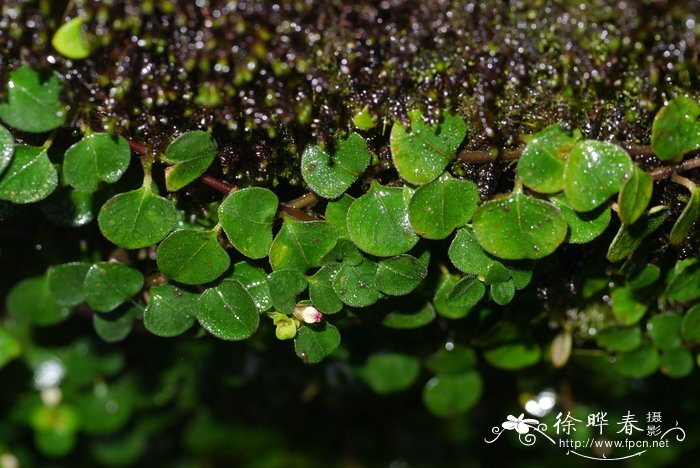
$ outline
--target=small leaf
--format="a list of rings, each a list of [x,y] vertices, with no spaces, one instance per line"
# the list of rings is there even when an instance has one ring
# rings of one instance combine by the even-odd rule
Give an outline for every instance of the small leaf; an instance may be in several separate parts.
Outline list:
[[[382,319],[382,325],[389,328],[398,329],[413,329],[422,327],[430,323],[434,320],[436,313],[435,309],[430,302],[420,303],[409,296],[405,296],[398,301],[388,302],[385,306],[383,303],[382,308],[389,311]]]
[[[695,188],[691,191],[691,195],[689,200],[681,214],[673,226],[669,238],[671,245],[679,245],[685,240],[693,225],[700,217],[700,188]]]
[[[631,176],[623,186],[618,197],[618,214],[622,222],[627,225],[633,224],[643,215],[651,199],[653,188],[653,182],[651,175],[636,166],[634,166]]]
[[[554,205],[558,207],[566,220],[569,227],[569,232],[565,242],[576,244],[588,243],[602,234],[610,223],[611,217],[611,211],[608,205],[603,205],[593,210],[586,212],[578,212],[573,209],[568,200],[564,192],[550,199]]]
[[[687,376],[691,373],[694,367],[694,361],[692,355],[689,350],[683,347],[677,347],[672,349],[665,349],[662,354],[660,359],[659,366],[660,371],[672,378],[679,378]]]
[[[99,182],[113,183],[119,180],[130,164],[131,153],[128,143],[122,136],[114,136],[103,133],[89,134],[66,150],[63,166],[63,172],[66,183],[83,192],[92,192],[97,191]]]
[[[355,307],[366,307],[373,304],[381,298],[381,294],[375,287],[375,278],[377,270],[377,263],[366,259],[358,265],[343,264],[335,276],[333,283],[334,290],[338,296],[345,304]]]
[[[61,322],[69,316],[71,310],[66,307],[60,306],[55,303],[49,289],[48,279],[46,275],[30,278],[28,278],[14,285],[6,297],[6,307],[9,314],[19,321],[24,323],[28,322],[40,326],[52,325]]]
[[[680,96],[673,99],[656,114],[652,126],[651,145],[657,157],[663,161],[679,162],[686,153],[700,147],[700,125],[697,120],[700,115],[700,106],[693,100],[687,97]]]
[[[495,283],[490,286],[490,293],[491,297],[497,304],[501,305],[505,305],[509,303],[513,300],[515,293],[516,288],[513,279],[503,282]]]
[[[252,297],[259,312],[266,312],[272,307],[272,303],[267,277],[267,273],[262,269],[254,266],[247,262],[243,261],[235,264],[229,279],[238,280],[245,288]]]
[[[85,300],[90,307],[99,312],[110,312],[126,301],[130,299],[141,290],[145,279],[140,272],[122,263],[114,262],[100,262],[91,266],[85,278],[84,284]]]
[[[630,351],[636,348],[641,344],[642,334],[639,326],[628,326],[614,325],[603,329],[598,334],[596,338],[599,345],[611,351]]]
[[[199,295],[169,283],[150,288],[149,302],[143,314],[143,322],[146,329],[155,335],[162,337],[173,337],[181,334],[193,326],[196,319],[196,308]]]
[[[682,320],[681,327],[682,336],[686,340],[696,342],[700,342],[700,304],[696,304],[687,311]]]
[[[475,237],[471,228],[467,227],[459,229],[449,248],[448,253],[449,258],[456,268],[465,273],[473,275],[485,275],[493,265],[502,265],[498,261],[490,257],[479,244]]]
[[[309,298],[314,306],[320,311],[325,314],[333,314],[338,312],[343,308],[343,303],[338,296],[333,288],[334,279],[341,267],[341,264],[329,264],[319,269],[315,274],[308,278]]]
[[[77,17],[68,21],[59,27],[54,34],[51,42],[54,48],[62,55],[70,59],[77,60],[84,59],[88,57],[92,51],[94,45],[85,35],[82,30],[84,23],[81,18]]]
[[[384,257],[399,255],[408,251],[417,243],[418,237],[409,225],[406,195],[406,188],[380,186],[377,182],[373,182],[368,192],[353,202],[347,214],[348,229],[352,240],[361,250],[372,255]]]
[[[661,205],[648,210],[650,211],[631,226],[622,225],[620,229],[610,245],[605,259],[613,263],[622,261],[635,251],[641,244],[643,239],[660,227],[669,215],[669,209],[665,206]]]
[[[164,154],[159,158],[164,162],[173,165],[165,169],[165,182],[167,191],[176,191],[187,185],[203,174],[212,163],[216,155],[217,145],[210,135],[206,132],[197,130],[184,133],[180,135],[168,145]]]
[[[272,244],[272,226],[278,207],[278,198],[272,191],[263,188],[252,187],[239,190],[229,195],[221,204],[218,210],[220,222],[229,240],[237,250],[247,257],[257,259],[267,256]]]
[[[259,326],[259,315],[253,299],[240,282],[236,280],[226,280],[217,286],[206,290],[198,299],[196,313],[197,318],[201,326],[213,335],[221,339],[233,341],[243,340],[253,335]]]
[[[325,321],[319,324],[302,326],[299,330],[297,336],[294,341],[295,353],[304,363],[313,364],[321,362],[324,358],[328,356],[339,346],[341,338],[339,333],[336,327]]]
[[[184,229],[173,232],[161,242],[156,252],[157,265],[163,274],[180,283],[192,285],[201,284],[213,281],[223,274],[230,265],[230,259],[228,254],[218,241],[216,232],[211,230],[203,231],[188,229]]]
[[[470,310],[470,309],[463,307],[458,303],[454,303],[449,300],[449,296],[452,291],[459,280],[459,277],[452,275],[445,275],[440,277],[433,300],[433,303],[438,314],[447,318],[456,319],[462,318],[466,316]]]
[[[337,242],[337,236],[334,227],[326,222],[320,221],[301,222],[287,218],[271,245],[269,252],[269,261],[273,270],[290,269],[296,269],[305,273],[308,269],[320,266],[327,254],[332,251]]]
[[[58,76],[54,72],[39,73],[25,65],[10,73],[7,85],[7,95],[8,99],[6,103],[0,103],[0,118],[9,125],[21,131],[39,133],[51,130],[62,125],[65,119],[65,112],[59,101],[59,95],[62,89],[62,84]]]
[[[577,132],[572,137],[557,123],[532,136],[518,161],[517,172],[524,185],[540,193],[550,194],[564,191],[564,176],[565,164],[572,148],[581,135]]]
[[[93,326],[97,335],[104,341],[110,343],[115,343],[121,341],[127,337],[132,330],[134,321],[138,315],[141,307],[133,304],[129,307],[123,307],[107,314],[93,314]]]
[[[381,395],[385,395],[403,390],[411,386],[417,380],[420,370],[420,363],[416,357],[410,355],[395,353],[372,354],[368,359],[361,371],[363,378],[374,392]]]
[[[515,343],[502,345],[488,350],[484,353],[484,357],[489,363],[495,367],[506,370],[515,370],[531,366],[539,362],[541,357],[541,350],[535,343]]]
[[[14,152],[15,148],[15,144],[14,139],[11,133],[4,126],[0,125],[0,176],[9,165],[12,159]]]
[[[618,321],[622,324],[629,325],[637,323],[644,316],[649,306],[638,299],[637,294],[632,288],[626,287],[618,287],[613,290],[611,296],[613,313]]]
[[[98,216],[98,224],[103,235],[114,244],[127,249],[136,249],[150,246],[159,242],[171,231],[177,220],[177,213],[173,203],[153,193],[147,185],[140,188],[114,196],[103,205]]]
[[[682,319],[680,315],[673,313],[665,313],[654,315],[647,323],[647,332],[656,346],[661,349],[669,349],[676,348],[682,345],[681,334],[681,325]]]
[[[658,351],[654,348],[645,344],[636,349],[631,351],[618,353],[615,362],[615,366],[622,375],[629,377],[646,377],[654,373],[658,368],[660,363]]]
[[[357,248],[349,239],[339,238],[334,248],[322,258],[322,264],[342,263],[346,263],[354,265],[361,263],[364,258],[363,254]]]
[[[479,243],[488,253],[504,259],[536,259],[544,257],[552,253],[563,242],[567,232],[567,223],[560,210],[553,205],[545,201],[526,196],[519,191],[515,191],[507,198],[492,200],[480,205],[473,217],[474,234]]]
[[[455,157],[457,149],[464,139],[466,132],[466,126],[461,117],[453,114],[446,114],[441,123],[434,125],[426,125],[419,113],[410,113],[411,129],[407,130],[399,120],[395,121],[391,130],[390,143],[394,165],[402,178],[412,184],[419,185],[426,184],[441,175],[446,167]]]
[[[314,192],[325,198],[333,199],[340,196],[352,185],[368,166],[371,156],[367,148],[367,144],[361,136],[356,133],[350,133],[346,138],[337,140],[335,151],[330,155],[317,145],[309,145],[302,154],[301,167],[301,173],[304,180]]]
[[[14,156],[6,172],[0,178],[0,198],[19,204],[32,203],[46,198],[54,191],[58,184],[58,176],[55,168],[49,159],[44,148],[21,145],[16,145]]]
[[[609,198],[620,190],[632,173],[634,165],[625,150],[618,146],[609,143],[590,140],[584,140],[576,143],[572,150],[565,169],[565,191],[570,204],[576,211],[589,211],[601,205]]]
[[[483,283],[477,279],[472,277],[464,277],[456,283],[447,296],[447,304],[450,309],[457,309],[460,311],[454,316],[448,318],[461,318],[467,315],[476,304],[484,297],[486,289]]]
[[[386,294],[398,296],[407,294],[414,290],[418,285],[427,275],[427,267],[414,257],[405,254],[395,257],[379,261],[376,277],[376,285],[378,290]]]
[[[456,415],[464,413],[471,409],[478,401],[481,396],[483,385],[480,375],[474,371],[468,371],[464,373],[452,375],[439,375],[434,377],[426,383],[423,393],[423,401],[430,412],[437,416],[443,417]]]
[[[347,213],[350,207],[355,200],[356,199],[344,193],[341,197],[334,201],[329,201],[326,207],[325,216],[326,221],[336,228],[339,238],[350,239],[350,235],[348,231],[347,222]]]
[[[4,328],[0,326],[0,369],[2,369],[7,363],[20,356],[22,352],[22,347],[20,341],[12,335]]]
[[[641,289],[651,285],[660,277],[660,270],[658,266],[651,264],[647,264],[635,275],[629,279],[628,283],[631,288],[636,289]]]
[[[307,280],[305,275],[298,270],[277,270],[268,275],[268,282],[271,300],[276,311],[286,314],[292,313],[297,302],[297,296],[307,289]]]
[[[677,301],[691,301],[700,298],[700,263],[696,262],[686,264],[683,268],[678,270],[670,279],[665,293],[671,299]]]
[[[75,262],[51,267],[48,271],[48,284],[49,290],[54,301],[58,305],[71,307],[82,303],[85,299],[83,286],[87,274],[92,264],[81,262]]]
[[[483,281],[487,285],[506,282],[511,279],[511,272],[504,265],[499,262],[496,262],[492,265],[491,265],[484,275]]]
[[[469,370],[476,366],[478,359],[475,351],[471,348],[458,344],[450,343],[451,347],[446,346],[440,349],[431,355],[424,361],[426,368],[435,373],[444,375],[449,374],[459,374]]]

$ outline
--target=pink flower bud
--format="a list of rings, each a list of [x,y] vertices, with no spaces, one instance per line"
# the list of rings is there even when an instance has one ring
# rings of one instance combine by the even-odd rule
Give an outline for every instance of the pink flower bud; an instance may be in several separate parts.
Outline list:
[[[322,319],[324,315],[314,307],[310,306],[298,305],[300,306],[296,306],[294,315],[301,320],[308,324],[319,323]]]

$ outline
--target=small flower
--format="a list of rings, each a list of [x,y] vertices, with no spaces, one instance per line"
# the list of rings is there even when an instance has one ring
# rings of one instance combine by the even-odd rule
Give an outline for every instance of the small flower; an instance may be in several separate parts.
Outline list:
[[[502,427],[507,430],[511,430],[515,429],[518,433],[523,434],[527,434],[532,426],[536,427],[539,423],[539,421],[532,419],[524,419],[524,413],[517,418],[511,415],[507,415],[507,421],[502,423]]]
[[[295,309],[294,315],[300,320],[308,324],[319,323],[322,319],[324,315],[313,306],[297,305]]]
[[[289,317],[283,314],[275,313],[273,320],[273,324],[276,325],[276,337],[281,340],[293,339],[297,335],[297,330],[300,325],[299,321],[294,317]]]

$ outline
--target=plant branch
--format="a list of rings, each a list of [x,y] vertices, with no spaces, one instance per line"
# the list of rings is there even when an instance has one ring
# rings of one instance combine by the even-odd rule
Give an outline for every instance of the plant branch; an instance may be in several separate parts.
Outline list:
[[[127,138],[128,145],[130,146],[131,150],[140,155],[146,155],[147,151],[147,148],[145,144],[141,142],[134,140],[130,138]]]
[[[280,211],[285,213],[293,218],[297,220],[304,221],[313,221],[317,219],[317,218],[299,209],[289,206],[285,204],[280,204],[279,209]]]
[[[662,167],[654,169],[650,174],[654,180],[658,180],[666,178],[674,174],[687,171],[694,169],[700,168],[700,157],[695,157],[695,158],[686,160],[677,165],[671,166]]]
[[[201,182],[210,187],[226,195],[236,191],[238,188],[216,178],[209,175],[205,175],[200,177]]]
[[[289,201],[284,204],[289,207],[298,209],[302,209],[316,203],[319,199],[315,193],[309,192],[295,199]]]

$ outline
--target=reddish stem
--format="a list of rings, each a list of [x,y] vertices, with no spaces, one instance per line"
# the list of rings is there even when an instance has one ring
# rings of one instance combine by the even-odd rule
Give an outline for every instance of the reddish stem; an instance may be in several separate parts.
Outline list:
[[[237,190],[237,187],[229,184],[214,177],[207,175],[203,175],[200,179],[204,184],[226,195],[232,192]]]
[[[280,204],[279,210],[287,214],[293,218],[302,221],[313,221],[317,219],[315,217],[305,212],[295,208],[288,206],[284,204]]]
[[[134,140],[130,138],[127,138],[127,141],[131,149],[136,153],[141,155],[145,155],[147,153],[147,149],[146,145],[138,141]]]

